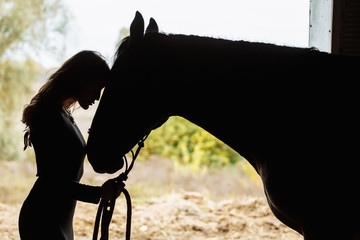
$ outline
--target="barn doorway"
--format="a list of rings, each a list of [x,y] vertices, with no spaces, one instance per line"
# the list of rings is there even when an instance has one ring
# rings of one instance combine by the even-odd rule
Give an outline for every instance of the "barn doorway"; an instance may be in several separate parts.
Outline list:
[[[310,0],[309,37],[309,47],[315,47],[322,51],[338,54],[360,56],[360,0]]]

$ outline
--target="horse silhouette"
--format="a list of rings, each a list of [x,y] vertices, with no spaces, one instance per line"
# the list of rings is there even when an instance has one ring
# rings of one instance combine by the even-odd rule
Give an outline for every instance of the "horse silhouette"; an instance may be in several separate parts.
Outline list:
[[[233,41],[196,36],[170,35],[159,33],[155,20],[151,18],[144,34],[144,20],[138,11],[130,27],[130,35],[119,46],[111,73],[92,123],[87,146],[88,158],[95,171],[112,173],[123,167],[122,156],[132,149],[143,137],[162,124],[171,116],[181,116],[198,125],[221,140],[247,159],[261,177],[269,206],[276,217],[285,224],[303,235],[305,240],[326,239],[359,239],[360,233],[359,119],[358,107],[359,101],[359,58],[328,54],[304,48],[297,48],[241,41]]]

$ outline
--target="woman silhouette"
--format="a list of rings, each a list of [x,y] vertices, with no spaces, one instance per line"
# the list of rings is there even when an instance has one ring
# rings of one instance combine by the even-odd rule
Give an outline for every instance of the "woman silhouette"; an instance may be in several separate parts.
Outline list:
[[[19,232],[22,240],[46,239],[61,240],[74,239],[72,221],[77,200],[93,203],[98,203],[101,197],[110,199],[114,189],[109,181],[101,187],[90,186],[79,183],[83,173],[83,164],[86,151],[86,143],[71,114],[70,109],[77,101],[84,110],[99,99],[101,90],[110,71],[107,64],[99,53],[91,51],[82,51],[75,55],[64,63],[48,80],[25,108],[23,112],[22,122],[26,125],[26,132],[24,136],[25,149],[29,146],[33,146],[35,151],[38,177],[34,185],[22,206],[19,219]]]

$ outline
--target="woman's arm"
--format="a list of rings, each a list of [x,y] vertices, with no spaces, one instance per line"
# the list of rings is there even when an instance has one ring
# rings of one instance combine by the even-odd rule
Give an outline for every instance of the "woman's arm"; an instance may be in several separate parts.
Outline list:
[[[79,183],[75,181],[67,180],[63,180],[60,188],[64,188],[63,189],[62,191],[66,194],[68,194],[70,198],[81,201],[91,203],[97,204],[100,200],[101,196],[101,190],[102,188],[98,186],[92,186]]]
[[[68,180],[58,181],[57,187],[60,188],[59,190],[66,194],[68,194],[70,198],[81,201],[91,203],[97,204],[100,200],[100,198],[107,200],[112,200],[114,196],[116,199],[120,195],[122,190],[125,186],[125,184],[121,182],[118,182],[113,179],[109,179],[101,187],[97,186],[92,186],[83,184],[73,181]]]

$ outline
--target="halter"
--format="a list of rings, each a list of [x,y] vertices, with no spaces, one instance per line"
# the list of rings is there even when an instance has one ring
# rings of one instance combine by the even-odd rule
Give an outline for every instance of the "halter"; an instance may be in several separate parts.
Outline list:
[[[131,149],[132,159],[130,166],[129,167],[127,159],[125,155],[123,157],[125,164],[125,171],[117,177],[112,179],[114,184],[116,184],[118,188],[122,188],[121,192],[124,194],[126,200],[127,206],[126,236],[126,240],[130,240],[131,228],[131,219],[132,211],[131,198],[129,192],[125,188],[124,182],[127,180],[128,176],[127,176],[133,167],[135,161],[140,151],[144,146],[144,142],[149,134],[147,134],[138,142],[138,146],[135,152],[135,154]],[[101,219],[101,235],[100,240],[109,240],[109,227],[112,217],[116,200],[118,194],[114,193],[112,199],[108,201],[101,199],[98,209],[95,221],[93,235],[93,240],[97,240],[99,227],[100,223],[100,217]]]

